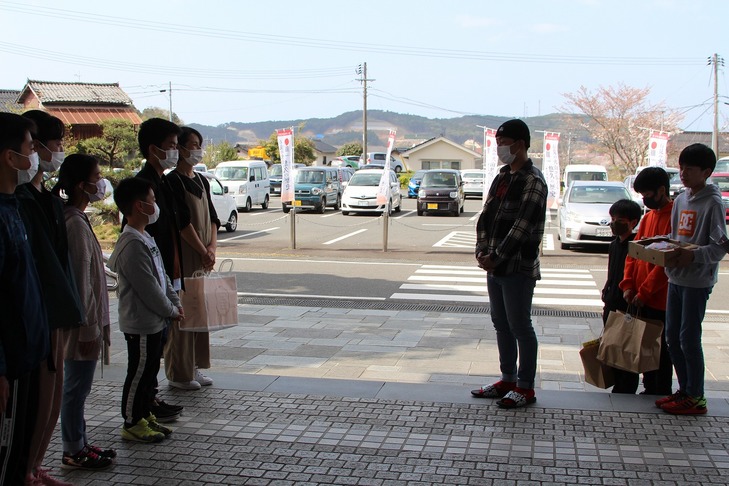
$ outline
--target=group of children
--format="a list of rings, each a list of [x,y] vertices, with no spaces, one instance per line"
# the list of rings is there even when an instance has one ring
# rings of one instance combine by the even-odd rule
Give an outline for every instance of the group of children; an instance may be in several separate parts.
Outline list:
[[[0,332],[0,484],[64,486],[70,484],[53,477],[41,466],[60,414],[63,451],[61,468],[99,470],[112,465],[117,452],[92,445],[87,438],[84,410],[98,360],[110,343],[109,306],[102,250],[85,212],[88,205],[105,197],[107,190],[96,158],[78,153],[66,157],[63,151],[64,126],[60,119],[35,109],[21,115],[0,112],[0,304],[4,317]],[[165,120],[153,119],[142,124],[139,133],[140,147],[157,175],[156,182],[139,176],[120,181],[113,196],[126,221],[108,265],[119,274],[119,325],[127,344],[128,364],[121,405],[123,439],[144,442],[160,442],[173,431],[160,423],[175,420],[183,409],[156,398],[157,380],[166,332],[172,324],[185,318],[177,290],[183,286],[179,251],[162,252],[157,242],[170,240],[179,246],[181,237],[167,234],[177,227],[171,195],[161,195],[167,212],[162,216],[155,189],[164,184],[162,162],[176,163],[178,126]],[[214,243],[199,244],[207,265],[214,263]],[[51,192],[45,187],[45,172],[57,172],[57,181]],[[208,384],[213,382],[191,366],[189,373]],[[144,229],[158,222],[156,229],[157,239]],[[156,146],[164,155],[148,153]],[[176,290],[170,275],[178,280]],[[211,224],[218,224],[213,212]]]
[[[604,303],[603,320],[605,324],[611,311],[631,312],[643,318],[664,322],[659,369],[643,373],[644,394],[662,396],[654,403],[665,412],[679,415],[706,414],[707,408],[704,392],[704,360],[701,342],[701,330],[707,302],[718,275],[718,265],[726,251],[717,243],[726,233],[724,204],[718,186],[706,183],[716,165],[716,157],[713,151],[703,144],[694,144],[684,148],[679,157],[680,177],[686,189],[672,202],[670,198],[668,174],[662,168],[650,167],[642,170],[635,178],[634,190],[642,195],[645,207],[649,210],[641,220],[642,210],[636,202],[626,199],[615,202],[610,208],[611,228],[616,238],[611,242],[609,250],[608,277],[601,296]],[[672,239],[696,245],[695,249],[679,248],[668,256],[665,268],[628,256],[628,245],[631,240],[667,235]],[[613,393],[636,393],[639,383],[639,374],[613,368],[614,380]],[[678,382],[678,390],[673,392],[672,384],[674,368]],[[637,234],[632,231],[640,223]]]

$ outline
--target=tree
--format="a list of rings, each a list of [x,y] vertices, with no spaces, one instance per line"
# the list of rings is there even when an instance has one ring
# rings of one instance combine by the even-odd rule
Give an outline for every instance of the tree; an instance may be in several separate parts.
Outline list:
[[[136,155],[138,147],[137,140],[137,135],[132,122],[120,119],[109,119],[101,122],[102,136],[87,139],[79,142],[79,147],[81,152],[96,156],[102,162],[108,163],[109,167],[121,167]]]
[[[314,142],[310,139],[302,136],[298,137],[294,136],[294,163],[302,163],[308,166],[312,164],[316,159]],[[273,132],[268,140],[260,140],[260,145],[264,147],[271,163],[280,163],[281,159],[279,153],[277,133]],[[296,132],[300,132],[299,128]]]
[[[576,92],[562,95],[569,101],[563,110],[573,113],[575,108],[587,116],[587,122],[583,125],[614,166],[624,175],[635,172],[636,167],[647,164],[648,143],[651,130],[661,130],[669,132],[677,131],[677,125],[681,118],[679,114],[666,108],[663,103],[651,105],[648,100],[650,89],[629,87],[621,83],[614,87],[600,87],[593,93],[583,86]]]
[[[148,107],[143,110],[140,114],[141,120],[147,120],[151,118],[161,118],[169,120],[169,110],[159,107]],[[184,123],[173,110],[172,115],[172,122],[183,127]]]
[[[346,156],[350,155],[354,156],[358,156],[362,155],[363,151],[362,143],[357,142],[349,143],[342,146],[337,150],[336,155],[339,156]]]
[[[237,151],[228,141],[223,141],[206,146],[202,162],[210,169],[216,167],[218,163],[225,161],[238,160],[238,155]]]

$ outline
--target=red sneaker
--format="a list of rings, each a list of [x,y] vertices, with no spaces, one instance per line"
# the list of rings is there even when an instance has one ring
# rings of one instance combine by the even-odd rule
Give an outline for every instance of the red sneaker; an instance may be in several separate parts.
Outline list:
[[[668,413],[676,415],[690,415],[707,414],[707,409],[705,397],[697,397],[685,396],[682,398],[665,404],[660,408]]]
[[[657,399],[655,402],[656,407],[661,408],[666,404],[680,399],[684,397],[685,395],[680,389],[674,393],[665,397]]]
[[[502,380],[490,385],[484,386],[479,389],[470,391],[472,395],[477,398],[502,398],[508,393],[516,388],[516,382],[507,382]]]

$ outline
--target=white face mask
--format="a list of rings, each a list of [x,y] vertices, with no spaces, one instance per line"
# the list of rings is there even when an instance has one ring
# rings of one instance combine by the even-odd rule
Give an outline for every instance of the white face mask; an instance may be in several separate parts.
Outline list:
[[[504,164],[509,165],[515,160],[516,154],[512,154],[511,151],[512,144],[507,146],[497,146],[497,156],[500,161]]]
[[[154,213],[150,214],[143,213],[148,216],[148,223],[146,224],[150,225],[153,224],[157,222],[160,214],[160,209],[156,202],[153,204],[154,208]],[[143,204],[148,205],[152,205],[152,204],[142,201]]]
[[[203,155],[203,150],[201,149],[197,149],[195,150],[189,150],[189,155],[186,159],[187,162],[192,166],[198,164],[202,161]]]
[[[37,173],[39,165],[39,158],[36,152],[31,153],[30,156],[26,156],[17,152],[13,151],[13,152],[22,157],[29,159],[30,164],[29,168],[25,169],[16,169],[18,172],[18,178],[17,185],[28,183],[34,178]]]
[[[89,193],[87,192],[90,203],[99,201],[103,200],[106,194],[106,182],[103,178],[95,183],[86,183],[90,185],[95,185],[97,189],[95,193]]]
[[[51,161],[40,160],[40,168],[45,172],[53,172],[59,170],[59,169],[65,158],[65,153],[62,151],[58,152],[51,152]]]
[[[170,149],[165,151],[164,151],[166,155],[164,159],[159,159],[160,166],[164,169],[170,169],[174,168],[177,164],[179,156],[178,150],[174,149]]]

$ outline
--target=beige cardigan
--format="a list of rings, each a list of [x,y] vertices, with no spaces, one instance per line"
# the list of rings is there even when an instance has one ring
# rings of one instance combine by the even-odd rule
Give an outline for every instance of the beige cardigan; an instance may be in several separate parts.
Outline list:
[[[109,335],[110,318],[109,313],[109,302],[102,250],[85,214],[76,207],[66,206],[64,209],[68,238],[70,259],[84,312],[86,321],[84,325],[78,328],[63,330],[64,346],[64,358],[72,360],[98,360],[103,342],[103,335]],[[95,343],[91,350],[88,354],[82,354],[79,343],[91,341]]]

